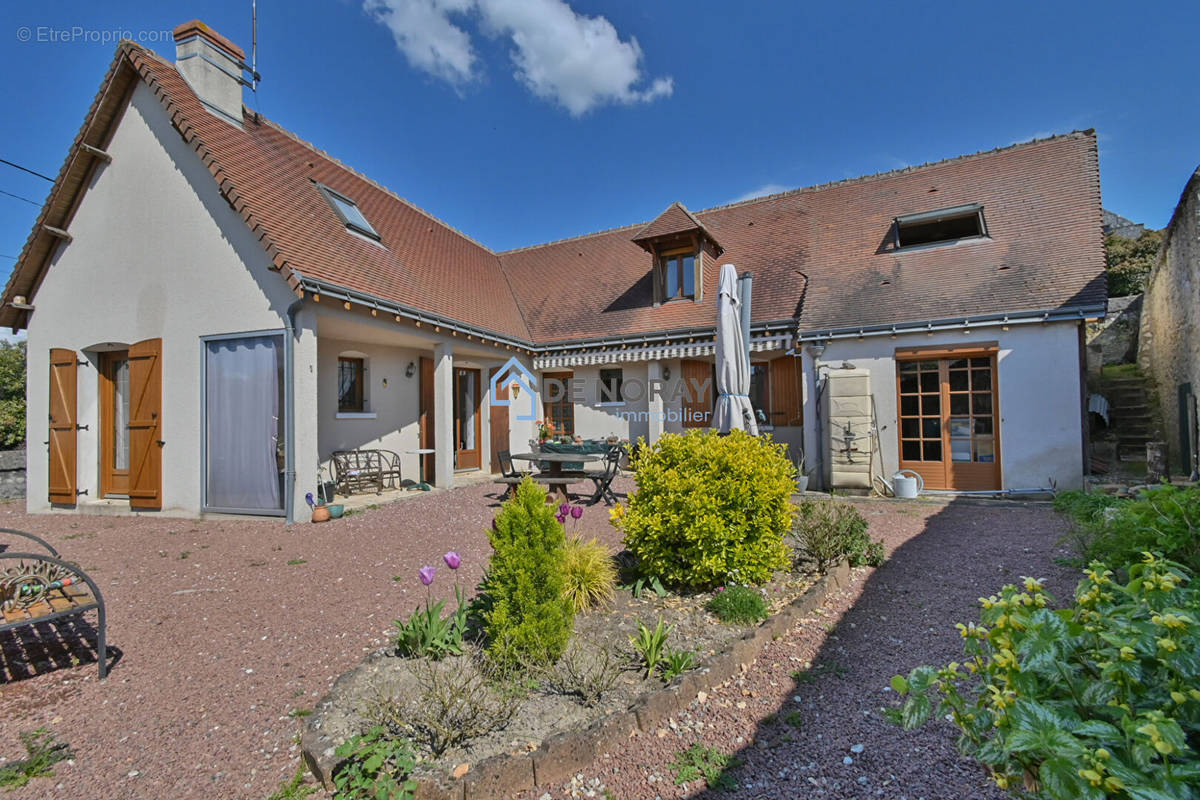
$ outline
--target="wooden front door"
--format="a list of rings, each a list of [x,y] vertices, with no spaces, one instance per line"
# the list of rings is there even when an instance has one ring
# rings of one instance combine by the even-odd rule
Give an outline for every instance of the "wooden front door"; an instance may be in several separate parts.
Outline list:
[[[52,347],[50,351],[49,380],[48,497],[50,503],[60,505],[76,505],[77,365],[75,350]]]
[[[129,351],[113,351],[100,354],[99,373],[100,450],[101,465],[100,476],[101,497],[120,495],[127,496],[129,489],[129,430],[130,408]]]
[[[998,489],[1002,486],[997,405],[996,356],[994,352],[969,351],[938,358],[919,353],[898,362],[898,380],[900,468],[920,473],[927,488],[968,491]]]
[[[476,369],[454,368],[454,404],[455,468],[459,470],[480,469],[481,462],[480,371]]]
[[[507,385],[497,385],[495,395],[490,405],[489,417],[490,429],[490,465],[492,473],[502,473],[502,467],[499,460],[499,451],[510,449],[509,406],[497,404],[494,400],[507,400],[509,396],[509,390]],[[494,367],[489,370],[489,391],[492,380],[500,368]]]
[[[421,356],[419,378],[419,449],[435,450],[434,377],[434,364],[431,358]],[[435,453],[427,453],[422,456],[423,479],[427,483],[432,483],[435,478]]]

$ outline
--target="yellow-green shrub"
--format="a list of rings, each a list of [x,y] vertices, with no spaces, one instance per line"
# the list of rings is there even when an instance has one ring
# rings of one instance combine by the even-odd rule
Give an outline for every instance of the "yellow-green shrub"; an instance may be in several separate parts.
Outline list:
[[[652,447],[640,442],[634,465],[637,490],[629,498],[628,506],[614,508],[613,521],[623,532],[625,544],[638,559],[640,572],[680,587],[705,588],[729,583],[760,584],[769,580],[773,572],[789,565],[788,550],[781,537],[790,527],[792,512],[790,498],[795,488],[795,469],[782,447],[767,437],[754,437],[737,430],[724,437],[710,431],[695,431],[682,435],[665,433]]]
[[[568,599],[576,614],[613,598],[617,574],[610,551],[594,538],[585,542],[577,535],[567,540],[564,564],[564,597]]]

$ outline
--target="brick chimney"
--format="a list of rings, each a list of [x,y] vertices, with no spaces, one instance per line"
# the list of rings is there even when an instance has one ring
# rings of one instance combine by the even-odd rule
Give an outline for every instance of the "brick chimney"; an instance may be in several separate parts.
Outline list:
[[[242,125],[242,76],[245,54],[243,50],[199,20],[194,20],[180,25],[173,31],[177,49],[176,68],[209,111],[239,127]]]

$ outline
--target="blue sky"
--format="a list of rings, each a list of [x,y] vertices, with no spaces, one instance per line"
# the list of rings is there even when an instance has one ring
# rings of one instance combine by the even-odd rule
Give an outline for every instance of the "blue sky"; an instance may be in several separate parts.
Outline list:
[[[260,0],[259,69],[264,78],[255,102],[261,112],[489,246],[507,249],[653,218],[674,199],[696,210],[751,195],[902,167],[1090,126],[1099,131],[1104,205],[1155,228],[1165,225],[1187,178],[1200,160],[1200,110],[1194,86],[1194,34],[1200,27],[1200,4],[1188,3],[855,3],[764,2],[712,4],[666,0]],[[0,117],[0,158],[55,176],[111,59],[117,30],[151,39],[196,16],[250,51],[250,1],[195,3],[76,0],[6,5],[0,43],[6,113]],[[51,184],[0,163],[0,191],[19,195],[39,205],[0,194],[0,274],[9,273]],[[168,34],[151,48],[173,57]]]

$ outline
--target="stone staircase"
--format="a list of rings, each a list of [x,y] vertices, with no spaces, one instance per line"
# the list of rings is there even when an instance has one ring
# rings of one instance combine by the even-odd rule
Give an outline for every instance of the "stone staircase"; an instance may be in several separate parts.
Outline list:
[[[1110,404],[1110,428],[1117,436],[1117,457],[1124,462],[1146,462],[1146,443],[1157,437],[1157,431],[1145,379],[1141,377],[1106,378],[1103,391]]]

